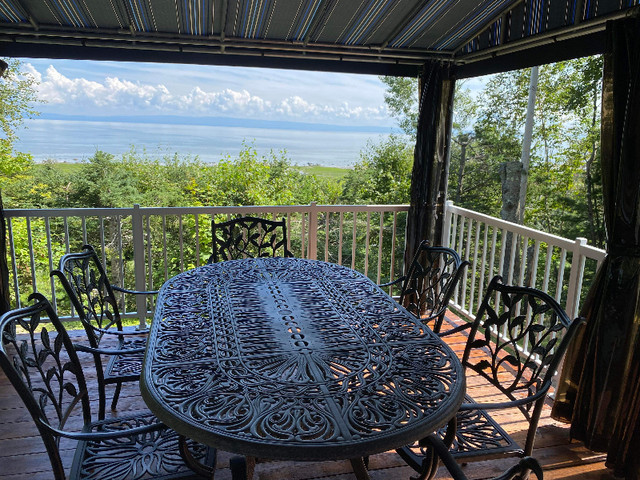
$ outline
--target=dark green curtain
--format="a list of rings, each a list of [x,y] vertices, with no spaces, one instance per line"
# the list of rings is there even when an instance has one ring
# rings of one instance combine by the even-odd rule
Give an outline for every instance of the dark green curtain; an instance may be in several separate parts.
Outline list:
[[[422,240],[426,239],[435,244],[441,244],[444,204],[446,194],[450,140],[450,129],[453,112],[453,98],[455,82],[450,65],[437,62],[430,62],[424,65],[420,80],[419,114],[411,184],[411,194],[406,233],[405,265],[408,265],[413,257],[415,250]]]
[[[585,326],[567,355],[553,412],[554,417],[571,422],[571,436],[582,441],[592,450],[607,452],[607,466],[614,469],[616,475],[635,480],[640,479],[640,203],[640,18],[634,18],[608,23],[602,106],[602,147],[601,154],[605,215],[608,238],[606,258],[597,275],[581,313],[588,319]]]

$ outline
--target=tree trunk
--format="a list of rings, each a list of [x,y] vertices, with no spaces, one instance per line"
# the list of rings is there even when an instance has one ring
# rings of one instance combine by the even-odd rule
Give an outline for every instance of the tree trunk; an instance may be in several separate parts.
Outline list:
[[[516,220],[515,223],[524,224],[524,218],[530,158],[530,153],[532,138],[537,90],[538,78],[538,66],[534,66],[531,70],[528,99],[528,103],[526,117],[521,159],[522,168],[520,173],[520,177],[518,199]]]
[[[456,194],[455,199],[455,204],[458,205],[461,203],[462,190],[462,186],[466,161],[466,150],[469,143],[469,136],[462,135],[455,141],[461,146],[461,154],[460,163],[458,171],[458,178]]]
[[[506,162],[500,165],[500,172],[502,187],[502,201],[501,218],[512,223],[518,223],[518,204],[520,193],[520,185],[523,170],[522,163],[518,161]],[[511,254],[513,246],[513,233],[508,231],[504,240],[506,244],[505,249],[505,260],[502,275],[506,280],[510,279],[508,273],[512,267],[510,264]]]
[[[512,162],[506,162],[500,165],[500,172],[502,187],[502,201],[501,218],[504,220],[517,223],[518,213],[518,203],[520,191],[520,181],[522,173],[522,166],[521,162],[516,161]]]

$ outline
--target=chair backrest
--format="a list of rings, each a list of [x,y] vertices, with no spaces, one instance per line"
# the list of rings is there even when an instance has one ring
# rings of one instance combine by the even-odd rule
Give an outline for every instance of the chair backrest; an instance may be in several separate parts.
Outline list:
[[[405,280],[402,285],[399,303],[404,305],[406,309],[427,324],[433,322],[432,331],[439,333],[446,309],[457,284],[469,262],[462,260],[456,251],[450,248],[439,246],[430,246],[427,241],[423,241],[418,247],[407,272]]]
[[[57,277],[65,290],[85,329],[91,346],[97,348],[105,331],[111,328],[122,330],[122,324],[116,298],[105,270],[97,254],[91,245],[84,245],[82,252],[66,254],[61,258],[58,269],[51,272],[51,276]]]
[[[278,221],[269,220],[257,217],[245,216],[217,224],[213,218],[212,223],[212,254],[207,262],[211,263],[242,258],[269,257],[281,256],[288,257],[293,256],[287,247],[287,232],[285,219]]]
[[[503,284],[500,276],[496,276],[490,282],[470,331],[462,360],[463,366],[478,373],[505,394],[511,401],[526,399],[532,400],[518,407],[529,420],[537,414],[531,411],[532,404],[537,401],[540,408],[561,359],[581,319],[572,322],[562,308],[552,297],[537,289]]]
[[[59,436],[55,433],[64,429],[66,422],[80,404],[84,423],[88,424],[91,420],[90,406],[85,379],[80,362],[68,335],[47,299],[40,294],[36,293],[29,296],[30,306],[10,311],[0,317],[0,366],[20,396],[32,417],[44,442],[56,479],[65,479],[65,472],[59,452]]]

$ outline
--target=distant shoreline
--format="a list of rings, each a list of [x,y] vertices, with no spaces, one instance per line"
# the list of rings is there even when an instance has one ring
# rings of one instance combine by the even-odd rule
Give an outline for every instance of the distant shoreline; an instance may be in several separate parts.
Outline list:
[[[402,133],[395,127],[391,126],[359,125],[344,125],[306,122],[299,122],[230,117],[200,116],[189,117],[166,115],[145,116],[141,115],[111,116],[75,115],[48,113],[42,113],[34,119],[45,120],[109,123],[120,123],[158,125],[191,125],[221,127],[237,127],[282,130],[311,131],[324,132],[351,132],[381,134],[398,134]]]

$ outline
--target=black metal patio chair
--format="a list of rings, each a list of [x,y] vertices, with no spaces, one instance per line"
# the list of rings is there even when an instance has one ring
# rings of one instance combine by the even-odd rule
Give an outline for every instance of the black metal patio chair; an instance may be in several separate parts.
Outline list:
[[[146,343],[146,336],[149,330],[124,331],[115,291],[136,295],[154,295],[158,291],[135,291],[122,288],[112,284],[94,248],[90,245],[84,245],[82,252],[65,254],[60,260],[58,269],[51,272],[51,276],[56,277],[64,288],[85,330],[89,345],[79,344],[77,348],[93,354],[98,377],[99,395],[99,419],[105,418],[106,402],[106,385],[115,384],[115,388],[110,409],[116,409],[123,382],[139,380]],[[114,338],[116,346],[101,347],[101,343],[108,338]],[[109,358],[104,366],[103,356]]]
[[[490,282],[470,331],[462,359],[465,370],[479,376],[500,395],[506,397],[504,401],[485,403],[477,402],[468,394],[455,419],[437,433],[450,447],[450,453],[454,458],[465,462],[504,456],[528,456],[532,454],[536,433],[543,406],[554,376],[564,353],[582,319],[571,320],[555,300],[545,293],[534,288],[504,285],[499,275]],[[519,411],[529,425],[523,449],[488,412],[503,409]],[[397,451],[413,469],[424,473],[424,462],[429,452],[417,444],[402,448]]]
[[[287,248],[287,231],[285,218],[279,221],[269,220],[257,217],[245,216],[217,224],[214,218],[212,222],[212,255],[208,258],[208,263],[215,263],[223,261],[243,258],[272,257],[280,256],[285,257],[290,257],[294,256]]]
[[[149,413],[92,421],[91,404],[86,379],[73,343],[47,299],[37,292],[30,297],[30,306],[5,313],[0,319],[0,366],[21,398],[35,423],[46,448],[55,479],[60,480],[67,478],[62,452],[75,442],[75,451],[68,478],[88,480],[151,479],[168,479],[199,478],[185,464],[184,457],[206,469],[215,468],[215,450],[188,440],[181,442],[177,433],[165,426]],[[13,334],[8,327],[17,327],[17,334]],[[70,426],[81,425],[78,429]]]
[[[440,438],[434,435],[430,435],[421,441],[421,445],[434,453],[434,468],[433,475],[438,465],[437,460],[439,459],[451,475],[454,480],[467,480],[467,477],[461,468],[451,454],[448,448]],[[543,480],[543,471],[538,461],[532,457],[529,456],[522,459],[515,465],[510,468],[502,474],[491,480],[520,480],[530,478],[530,474],[534,473],[538,480]]]
[[[460,279],[470,262],[462,260],[457,252],[450,248],[439,246],[431,246],[428,241],[423,241],[419,246],[405,275],[391,282],[380,285],[382,288],[401,283],[401,289],[399,301],[407,310],[418,318],[425,324],[429,325],[435,333],[440,333],[446,311],[450,300]],[[470,327],[470,324],[455,328],[455,332]],[[454,333],[454,329],[441,333],[446,334]]]

